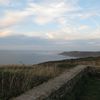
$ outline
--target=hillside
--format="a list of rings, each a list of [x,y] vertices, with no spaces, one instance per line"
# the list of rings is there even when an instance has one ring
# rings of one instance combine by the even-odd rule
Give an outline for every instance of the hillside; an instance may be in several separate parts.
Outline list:
[[[63,52],[59,54],[61,55],[74,57],[99,57],[100,56],[100,52],[95,52],[83,51],[72,51],[70,52]]]

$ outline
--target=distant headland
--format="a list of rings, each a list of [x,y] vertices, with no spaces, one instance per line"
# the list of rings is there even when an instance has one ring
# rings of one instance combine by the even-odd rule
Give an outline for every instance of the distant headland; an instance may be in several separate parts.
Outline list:
[[[100,51],[74,51],[68,52],[66,51],[59,54],[61,55],[73,57],[96,57],[100,56]]]

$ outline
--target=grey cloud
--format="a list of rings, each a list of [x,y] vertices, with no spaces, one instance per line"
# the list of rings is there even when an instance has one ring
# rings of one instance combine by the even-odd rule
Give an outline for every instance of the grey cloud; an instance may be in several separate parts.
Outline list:
[[[67,51],[78,50],[100,50],[100,39],[96,39],[84,40],[65,40],[67,41],[63,40],[54,40],[46,39],[38,37],[29,37],[21,35],[22,36],[18,35],[20,36],[16,35],[18,36],[12,36],[4,37],[0,38],[0,49],[26,49],[26,50],[28,49],[33,50],[31,49],[40,50],[67,50],[65,51],[69,50]]]

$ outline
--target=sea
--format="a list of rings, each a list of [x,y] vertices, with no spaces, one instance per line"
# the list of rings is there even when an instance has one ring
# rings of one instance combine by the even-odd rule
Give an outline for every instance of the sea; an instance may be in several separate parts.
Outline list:
[[[25,50],[0,50],[0,65],[15,64],[27,64],[25,65],[33,64],[37,64],[50,61],[54,61],[68,59],[73,59],[74,57],[65,56],[61,55],[58,54],[61,52],[51,51],[34,51],[30,50],[32,51],[28,50],[24,51]]]

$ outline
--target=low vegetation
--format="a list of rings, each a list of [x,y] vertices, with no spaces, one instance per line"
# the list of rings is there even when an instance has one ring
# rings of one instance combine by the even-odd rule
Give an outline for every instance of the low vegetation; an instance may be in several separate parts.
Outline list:
[[[92,77],[88,79],[87,84],[86,84],[84,89],[80,97],[80,100],[100,100],[100,78],[94,77]]]
[[[86,64],[93,65],[100,65],[100,57],[89,57],[87,58],[74,59],[68,60],[58,61],[48,62],[36,65],[28,65],[30,66],[22,65],[10,65],[0,66],[0,100],[9,100],[9,99],[17,96],[32,88],[33,88],[43,83],[44,82],[48,81],[50,79],[55,77],[59,75],[65,71],[65,69],[68,70],[71,68],[75,67],[76,65],[83,64],[88,65]]]
[[[31,66],[16,66],[18,65],[14,66],[16,65],[11,66],[9,65],[10,66],[5,66],[0,68],[0,100],[7,100],[11,98],[15,97],[23,93],[28,90],[37,86],[43,83],[44,82],[48,81],[48,80],[57,76],[62,73],[65,69],[65,68],[67,69],[68,68],[69,70],[69,65],[71,69],[72,67],[71,65],[59,64],[60,65],[48,66],[37,66],[39,65]],[[74,65],[73,66],[74,68]]]
[[[71,92],[67,93],[61,100],[100,100],[100,75],[99,74],[97,75],[91,75],[82,77],[79,81],[78,83],[77,81],[77,83],[74,87]]]
[[[80,65],[91,65],[100,66],[100,57],[87,57],[85,58],[70,59],[66,60],[54,61],[48,62],[40,64],[40,65],[47,66],[51,66],[55,64],[68,64],[73,65],[71,64]]]

